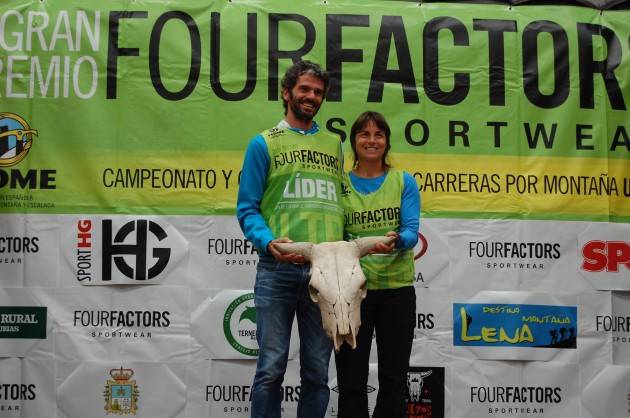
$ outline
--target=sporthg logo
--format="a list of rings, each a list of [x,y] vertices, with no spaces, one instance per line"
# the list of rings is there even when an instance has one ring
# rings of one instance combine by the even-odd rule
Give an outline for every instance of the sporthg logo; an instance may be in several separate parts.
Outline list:
[[[102,254],[101,269],[101,280],[105,282],[111,282],[116,271],[128,278],[137,281],[146,281],[156,278],[165,270],[171,258],[171,248],[155,245],[165,241],[169,236],[161,225],[153,221],[141,219],[129,221],[122,225],[118,230],[114,230],[112,219],[104,219],[101,223],[101,250]],[[77,222],[76,263],[77,280],[91,282],[95,274],[95,267],[93,239],[99,232],[93,230],[93,221],[82,219]]]
[[[147,254],[149,233],[162,242],[168,236],[163,228],[153,221],[141,220],[130,221],[121,227],[116,234],[112,237],[112,220],[103,220],[103,259],[102,272],[104,281],[111,281],[112,259],[118,270],[128,278],[136,280],[149,280],[160,274],[168,264],[171,252],[170,248],[152,248],[152,254],[155,262],[152,266],[148,266]],[[134,265],[129,265],[126,255],[134,259]],[[135,243],[128,242],[135,237]]]

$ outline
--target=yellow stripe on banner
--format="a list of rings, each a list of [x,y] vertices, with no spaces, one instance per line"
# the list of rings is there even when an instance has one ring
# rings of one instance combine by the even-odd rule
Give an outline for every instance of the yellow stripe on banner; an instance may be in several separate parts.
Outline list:
[[[473,217],[501,217],[531,219],[596,220],[626,221],[630,219],[630,174],[627,161],[585,158],[479,156],[457,156],[397,154],[392,157],[396,166],[414,175],[420,189],[422,200],[422,212],[428,216],[441,217],[448,216]]]
[[[627,161],[614,159],[539,157],[472,156],[425,154],[394,154],[390,155],[393,165],[414,175],[421,194],[423,216],[450,218],[488,218],[576,220],[630,222],[630,174]],[[29,209],[29,213],[104,213],[194,215],[234,215],[244,151],[130,151],[100,150],[88,152],[66,151],[64,157],[75,163],[60,166],[55,175],[55,189],[37,191],[38,200],[44,203]],[[347,170],[353,157],[348,153],[345,159]]]
[[[107,212],[137,214],[176,214],[181,215],[234,214],[244,152],[214,151],[179,151],[121,152],[102,150],[99,154],[72,158],[76,163],[65,165],[57,174],[59,186],[53,195],[60,213],[82,213]],[[65,179],[74,179],[71,183]]]

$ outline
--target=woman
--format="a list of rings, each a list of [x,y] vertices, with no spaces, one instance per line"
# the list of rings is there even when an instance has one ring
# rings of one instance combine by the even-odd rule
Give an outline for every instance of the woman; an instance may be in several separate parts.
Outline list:
[[[406,382],[415,324],[415,291],[413,285],[414,271],[413,248],[417,244],[420,210],[420,195],[414,178],[408,173],[393,169],[387,161],[391,131],[385,118],[378,112],[365,112],[358,117],[351,129],[350,141],[354,156],[353,171],[346,173],[344,181],[345,239],[352,240],[362,236],[397,236],[397,241],[389,247],[379,243],[378,251],[361,259],[361,266],[368,280],[367,295],[361,305],[361,324],[357,338],[357,346],[355,350],[345,343],[335,357],[339,391],[338,418],[369,418],[367,392],[370,353],[373,336],[375,332],[378,355],[378,372],[379,390],[372,418],[392,418],[405,417],[407,387]]]

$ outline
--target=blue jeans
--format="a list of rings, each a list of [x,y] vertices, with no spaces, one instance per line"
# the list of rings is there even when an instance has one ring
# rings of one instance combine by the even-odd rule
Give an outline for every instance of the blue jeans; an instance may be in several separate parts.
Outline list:
[[[282,386],[287,365],[292,324],[296,315],[300,342],[300,390],[297,411],[297,418],[321,418],[325,416],[330,396],[328,384],[328,368],[334,342],[324,333],[320,309],[310,298],[308,290],[310,264],[300,265],[280,262],[272,258],[261,257],[257,266],[256,282],[254,287],[255,297],[257,336],[259,351],[256,373],[253,381],[251,413],[252,418],[281,418]]]

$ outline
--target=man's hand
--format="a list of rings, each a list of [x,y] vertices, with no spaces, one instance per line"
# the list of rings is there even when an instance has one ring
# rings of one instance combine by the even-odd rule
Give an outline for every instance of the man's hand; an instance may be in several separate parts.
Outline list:
[[[306,262],[303,255],[293,253],[287,254],[282,254],[275,248],[274,243],[290,243],[294,242],[287,237],[271,240],[267,247],[267,251],[275,258],[279,261],[289,263],[295,263],[302,264]]]

